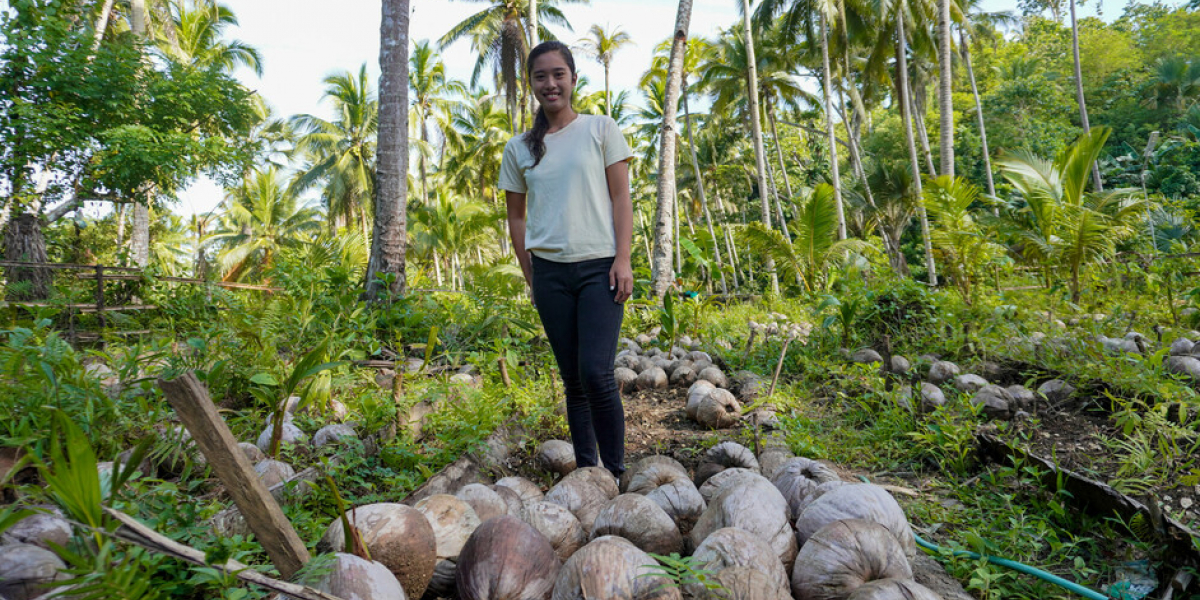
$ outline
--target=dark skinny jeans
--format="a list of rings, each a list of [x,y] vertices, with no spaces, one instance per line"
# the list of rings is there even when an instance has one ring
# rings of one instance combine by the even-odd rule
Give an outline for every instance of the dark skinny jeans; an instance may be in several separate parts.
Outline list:
[[[571,263],[558,263],[533,256],[533,297],[559,368],[565,389],[567,417],[578,468],[598,466],[597,447],[604,467],[618,476],[624,471],[624,445],[625,429],[623,408],[614,375],[614,362],[624,306],[614,302],[615,292],[609,289],[609,273],[614,259],[610,257]]]

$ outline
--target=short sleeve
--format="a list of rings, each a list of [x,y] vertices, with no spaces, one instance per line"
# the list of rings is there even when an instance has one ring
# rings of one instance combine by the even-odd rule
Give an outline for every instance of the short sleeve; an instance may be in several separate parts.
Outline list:
[[[625,138],[616,122],[612,118],[604,117],[604,135],[603,140],[605,163],[606,168],[614,164],[631,158],[633,154],[629,147]]]
[[[511,139],[506,145],[503,154],[499,176],[498,187],[504,190],[519,193],[527,193],[527,186],[518,156],[517,147],[520,137]]]

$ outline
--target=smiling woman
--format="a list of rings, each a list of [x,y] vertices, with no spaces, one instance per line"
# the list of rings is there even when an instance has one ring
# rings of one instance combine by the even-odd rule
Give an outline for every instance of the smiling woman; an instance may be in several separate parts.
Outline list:
[[[504,152],[498,187],[505,190],[512,244],[556,357],[566,390],[568,419],[578,467],[596,466],[599,460],[618,477],[624,469],[624,415],[612,368],[625,300],[631,296],[633,279],[630,261],[632,211],[627,161],[633,156],[616,123],[610,117],[576,114],[570,102],[577,79],[573,56],[562,42],[545,42],[531,50],[526,68],[533,92],[541,105],[532,130],[509,141]]]

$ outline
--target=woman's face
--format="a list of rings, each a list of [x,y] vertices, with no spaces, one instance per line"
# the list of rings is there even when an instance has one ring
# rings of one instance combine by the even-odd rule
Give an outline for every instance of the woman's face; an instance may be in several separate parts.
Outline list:
[[[561,53],[556,51],[551,51],[539,56],[534,60],[530,75],[535,96],[543,108],[548,112],[556,112],[569,108],[572,94],[576,79]]]

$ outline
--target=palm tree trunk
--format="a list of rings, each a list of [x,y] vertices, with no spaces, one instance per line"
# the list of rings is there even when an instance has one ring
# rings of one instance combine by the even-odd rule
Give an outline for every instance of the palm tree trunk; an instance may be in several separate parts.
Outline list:
[[[147,204],[141,201],[135,201],[132,219],[132,231],[130,240],[132,261],[135,266],[143,267],[149,264],[149,209]],[[146,7],[145,0],[131,0],[130,7],[131,30],[134,36],[146,43],[150,43],[146,31]],[[145,195],[148,202],[155,194],[155,187],[150,185]]]
[[[100,45],[107,30],[108,23],[113,9],[114,0],[104,0],[102,7],[95,26],[93,42],[92,48],[92,52],[96,52]]]
[[[985,123],[981,100],[975,77],[968,43],[964,32],[960,31],[960,39],[962,52],[974,98],[981,141],[983,161],[985,170],[988,195],[994,199],[996,195],[993,175],[990,160],[990,152],[987,140]],[[999,209],[994,207],[994,214],[999,217]]]
[[[932,158],[931,148],[924,119],[924,102],[919,100],[927,92],[924,88],[920,87],[917,94],[910,97],[912,108],[913,119],[916,125],[922,152],[929,172],[932,177],[938,177],[938,170],[935,165]]]
[[[681,81],[681,91],[684,110],[684,116],[690,159],[696,184],[696,191],[705,214],[705,219],[710,236],[713,241],[714,258],[721,274],[721,285],[723,293],[727,293],[727,288],[720,249],[720,243],[715,235],[712,220],[707,201],[705,188],[696,153],[691,121],[686,76],[682,76]]]
[[[767,114],[772,134],[780,168],[784,183],[787,196],[790,201],[794,198],[793,190],[790,184],[790,179],[788,175],[777,127],[777,122],[773,103],[767,102]]]
[[[940,144],[940,174],[954,178],[955,174],[954,139],[954,121],[952,91],[953,79],[952,61],[953,53],[953,40],[951,33],[950,0],[938,0],[939,15],[938,19],[939,37],[939,98],[940,128],[939,132]]]
[[[421,182],[421,196],[420,201],[421,205],[425,205],[429,201],[428,190],[428,178],[426,158],[424,149],[428,147],[429,138],[428,135],[428,129],[426,121],[426,116],[422,114],[421,119],[420,129],[422,145],[422,150],[419,163]]]
[[[684,56],[692,9],[692,0],[680,0],[678,8],[670,54],[662,124],[660,132],[660,150],[658,159],[657,204],[653,252],[651,256],[652,275],[651,282],[651,293],[656,298],[661,298],[673,282],[671,227],[676,218],[676,188],[675,175],[676,153],[676,110],[680,94]]]
[[[639,227],[643,233],[642,237],[645,246],[646,256],[652,256],[652,252],[649,239],[650,239],[650,231],[646,225],[643,213],[639,210],[635,210],[639,223]]]
[[[742,0],[743,9],[742,13],[747,57],[747,84],[749,100],[748,112],[750,119],[762,213],[762,221],[767,228],[771,228],[770,203],[766,170],[766,164],[759,106],[757,67],[751,21],[750,0]],[[773,258],[768,257],[765,266],[771,277],[772,291],[777,294],[779,293],[778,279]]]
[[[933,257],[928,218],[924,203],[919,162],[913,133],[912,104],[909,100],[907,54],[906,49],[906,38],[904,30],[904,18],[902,14],[896,14],[897,39],[896,44],[898,82],[902,116],[909,153],[914,185],[917,198],[918,212],[922,230],[929,285],[937,285],[936,267]]]
[[[833,119],[832,98],[832,82],[831,63],[829,53],[829,36],[827,18],[823,12],[820,17],[822,64],[822,89],[829,149],[829,158],[831,182],[833,187],[838,224],[838,240],[844,240],[847,236],[844,210],[841,191],[838,157]]]
[[[1083,89],[1079,46],[1078,27],[1076,19],[1076,0],[1069,0],[1072,38],[1072,47],[1074,63],[1074,74],[1077,103],[1079,108],[1082,128],[1086,136],[1090,131],[1090,124]],[[1103,184],[1097,164],[1093,161],[1092,168],[1092,177],[1095,191],[1103,193]]]
[[[114,211],[114,216],[116,220],[116,247],[121,249],[124,245],[125,229],[125,220],[126,204],[122,203],[117,205]]]
[[[409,0],[382,0],[380,59],[381,72],[379,93],[377,155],[374,224],[367,276],[366,298],[374,303],[383,300],[386,293],[401,295],[406,292],[405,258],[406,242],[406,222],[405,205],[407,190],[408,145],[407,140],[409,11]],[[380,277],[386,274],[395,277],[385,291],[380,284]]]
[[[610,71],[609,62],[605,61],[604,65],[605,93],[605,98],[606,116],[612,117],[611,95],[610,91],[609,74]]]

